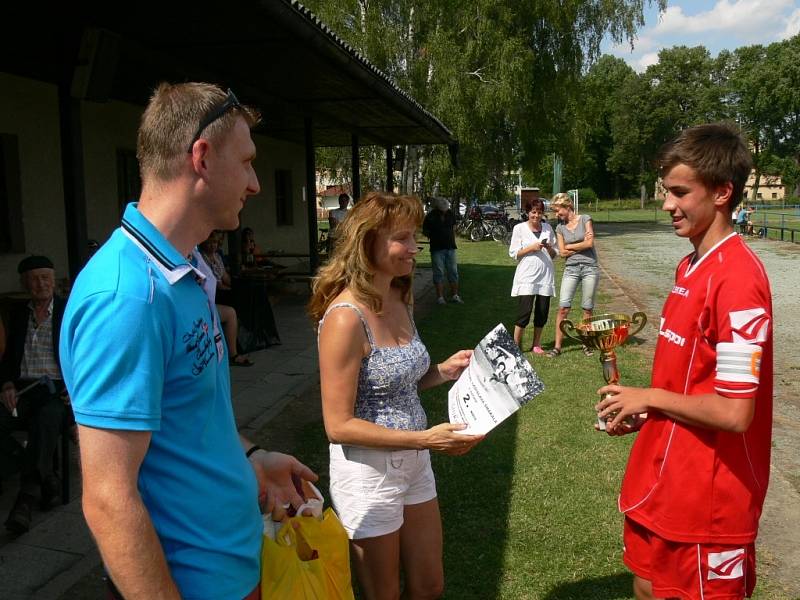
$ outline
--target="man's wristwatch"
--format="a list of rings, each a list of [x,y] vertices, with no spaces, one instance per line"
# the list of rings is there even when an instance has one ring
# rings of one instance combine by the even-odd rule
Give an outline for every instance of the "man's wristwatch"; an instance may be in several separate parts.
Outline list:
[[[262,449],[259,445],[254,445],[246,451],[246,457],[249,459],[253,453],[254,454],[257,451]]]

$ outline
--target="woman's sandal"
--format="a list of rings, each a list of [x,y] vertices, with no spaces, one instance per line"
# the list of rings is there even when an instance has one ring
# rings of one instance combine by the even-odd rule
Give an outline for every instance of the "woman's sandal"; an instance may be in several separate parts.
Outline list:
[[[585,356],[590,357],[594,355],[594,351],[591,347],[587,346],[583,346],[583,352]]]
[[[562,352],[560,348],[556,348],[554,347],[546,353],[546,356],[550,358],[555,358],[561,355]]]
[[[249,367],[254,366],[254,363],[250,359],[239,354],[236,354],[230,358],[229,362],[230,366]],[[240,360],[236,361],[238,357]]]

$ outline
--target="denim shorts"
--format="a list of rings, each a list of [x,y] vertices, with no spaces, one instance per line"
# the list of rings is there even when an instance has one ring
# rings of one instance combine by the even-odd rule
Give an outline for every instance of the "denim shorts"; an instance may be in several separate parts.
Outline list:
[[[559,307],[563,308],[567,308],[571,307],[572,299],[575,294],[578,284],[581,283],[582,295],[581,307],[585,310],[592,310],[594,307],[594,299],[600,275],[600,271],[597,265],[578,264],[565,266],[560,289]]]
[[[445,274],[447,275],[447,281],[451,283],[457,283],[459,280],[457,266],[456,249],[445,249],[431,252],[432,272],[432,276],[434,284],[439,284],[443,283]]]

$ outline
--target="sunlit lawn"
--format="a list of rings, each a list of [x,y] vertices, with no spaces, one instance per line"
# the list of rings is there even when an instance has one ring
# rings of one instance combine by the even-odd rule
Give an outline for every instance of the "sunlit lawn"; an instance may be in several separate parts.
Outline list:
[[[533,365],[545,383],[547,390],[490,434],[470,455],[456,458],[435,454],[434,463],[445,531],[445,597],[452,600],[533,599],[558,600],[631,599],[631,577],[621,562],[622,518],[616,510],[616,498],[632,438],[610,438],[593,430],[595,392],[603,383],[599,356],[585,357],[577,344],[566,342],[561,358],[533,357]],[[473,348],[484,334],[501,321],[511,331],[517,304],[509,295],[515,267],[504,246],[491,241],[474,243],[459,240],[458,259],[464,305],[434,306],[417,319],[418,329],[434,360],[441,360],[460,348]],[[321,424],[316,422],[299,427],[290,448],[320,470],[324,490],[327,484],[327,449]],[[649,379],[649,352],[624,346],[617,351],[623,384],[646,385]],[[446,385],[422,395],[431,425],[446,420]],[[770,587],[768,578],[760,577],[756,599],[787,600],[785,596]],[[546,348],[552,346],[555,305],[543,337]],[[428,246],[422,239],[418,267],[429,268]],[[644,339],[656,334],[649,324],[638,337]],[[607,302],[601,282],[598,310]],[[651,322],[657,322],[657,315],[649,315]],[[767,572],[761,560],[760,574]],[[530,346],[530,333],[523,341]]]
[[[471,454],[461,458],[434,457],[445,528],[445,559],[448,599],[520,598],[628,598],[631,579],[620,562],[621,520],[616,510],[616,495],[630,440],[610,438],[593,430],[593,406],[602,375],[598,357],[585,357],[577,345],[564,344],[565,353],[557,359],[533,358],[533,365],[546,384],[546,391],[496,430]],[[502,245],[487,241],[478,243],[458,242],[463,305],[438,306],[417,325],[434,359],[440,358],[461,347],[472,347],[499,321],[512,331],[517,302],[509,296],[515,266]],[[644,385],[647,378],[645,359],[623,348],[618,354],[625,382]],[[424,400],[432,423],[446,419],[446,387],[426,393]],[[545,330],[544,339],[551,346],[553,335],[552,321]]]
[[[616,509],[616,498],[632,438],[610,438],[593,430],[593,405],[603,376],[597,355],[585,358],[578,345],[564,344],[564,354],[556,359],[532,358],[533,365],[546,384],[546,391],[495,430],[470,454],[458,459],[436,454],[434,462],[445,530],[446,599],[589,599],[632,598],[630,576],[620,560],[622,519]],[[511,330],[517,305],[509,295],[515,266],[502,245],[490,241],[475,243],[459,241],[458,259],[464,305],[435,306],[417,325],[433,359],[440,359],[460,348],[472,347],[499,321]],[[617,351],[623,384],[646,385],[649,379],[649,353],[624,346]],[[431,423],[446,420],[446,386],[425,393],[424,401]],[[552,345],[555,306],[544,334],[545,348]],[[755,598],[783,598],[773,590],[767,592],[762,580]],[[656,334],[650,325],[639,334],[642,339]],[[418,260],[423,268],[427,260],[427,245]],[[606,300],[600,288],[598,311]]]

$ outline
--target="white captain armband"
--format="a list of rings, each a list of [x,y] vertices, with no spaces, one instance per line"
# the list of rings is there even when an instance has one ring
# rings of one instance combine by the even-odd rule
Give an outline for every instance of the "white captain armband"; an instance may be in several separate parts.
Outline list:
[[[758,388],[762,353],[762,348],[758,344],[721,342],[716,345],[717,357],[715,388],[718,393],[724,396],[752,396]]]

